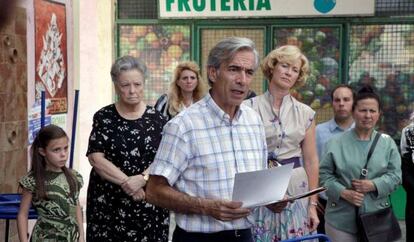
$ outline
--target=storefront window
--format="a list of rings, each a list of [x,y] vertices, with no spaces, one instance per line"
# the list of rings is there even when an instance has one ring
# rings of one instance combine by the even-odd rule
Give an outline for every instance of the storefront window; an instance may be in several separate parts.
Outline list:
[[[265,45],[264,41],[265,37],[264,38],[265,33],[264,29],[250,28],[239,28],[241,29],[234,28],[228,29],[206,28],[201,29],[201,67],[203,71],[202,73],[203,77],[207,80],[206,72],[205,68],[207,64],[207,59],[209,52],[214,46],[217,42],[225,38],[234,36],[250,38],[255,44],[260,58],[264,57],[264,51]],[[258,95],[263,93],[263,88],[264,78],[262,73],[260,67],[259,67],[254,76],[254,80],[250,86],[250,89]]]
[[[274,30],[274,44],[275,48],[284,45],[289,44],[298,46],[304,53],[310,61],[310,74],[305,85],[292,93],[297,99],[311,106],[314,110],[318,111],[317,120],[319,122],[327,120],[331,118],[331,114],[330,93],[333,87],[340,83],[339,77],[340,55],[340,31],[339,27],[325,27],[317,28],[313,27],[305,28],[282,28],[276,27]]]
[[[180,61],[190,60],[190,27],[181,25],[119,25],[119,50],[120,56],[125,55],[130,55],[142,59],[146,64],[149,71],[149,77],[146,83],[145,98],[148,104],[153,105],[159,96],[167,92],[169,84],[171,80],[175,68]]]
[[[414,111],[414,25],[407,25],[403,24],[393,25],[364,25],[352,26],[350,33],[349,80],[356,90],[365,84],[371,84],[381,96],[383,111],[382,119],[379,129],[388,134],[392,135],[394,139],[399,139],[401,129],[407,124],[410,113]]]

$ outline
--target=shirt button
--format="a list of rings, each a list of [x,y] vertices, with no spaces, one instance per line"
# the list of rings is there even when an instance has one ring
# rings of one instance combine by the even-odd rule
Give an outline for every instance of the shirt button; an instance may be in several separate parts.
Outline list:
[[[333,202],[331,204],[332,207],[335,207],[337,205],[335,204],[337,203]]]

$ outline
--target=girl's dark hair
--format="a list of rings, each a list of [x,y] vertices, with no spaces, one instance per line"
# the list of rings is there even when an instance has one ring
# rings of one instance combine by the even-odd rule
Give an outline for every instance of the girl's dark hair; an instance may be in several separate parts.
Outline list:
[[[380,99],[378,95],[373,89],[370,85],[364,85],[358,92],[356,95],[354,102],[353,103],[352,110],[353,112],[355,108],[359,101],[367,99],[374,99],[377,101],[379,110],[380,112],[382,109],[382,105]]]
[[[64,130],[58,126],[54,125],[48,125],[40,129],[31,147],[31,155],[32,161],[31,166],[31,170],[33,173],[36,185],[35,194],[38,199],[47,199],[46,188],[46,164],[45,157],[40,154],[39,151],[40,148],[46,149],[51,140],[57,139],[65,137],[68,138],[68,137]],[[74,196],[78,186],[76,179],[70,169],[65,166],[62,169],[69,185],[70,189],[70,196]]]

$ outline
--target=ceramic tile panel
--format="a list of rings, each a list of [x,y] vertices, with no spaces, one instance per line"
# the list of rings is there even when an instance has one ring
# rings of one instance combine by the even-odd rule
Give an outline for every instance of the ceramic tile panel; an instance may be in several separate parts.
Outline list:
[[[5,175],[5,170],[6,170],[5,168],[7,163],[5,162],[4,158],[4,154],[5,152],[0,151],[0,184],[4,184],[3,183]],[[1,185],[0,186],[0,192],[1,190]]]
[[[3,50],[4,50],[4,46],[3,45],[2,40],[4,36],[5,35],[1,35],[0,33],[0,65],[5,63],[5,54]]]
[[[5,106],[5,115],[4,119],[6,122],[19,121],[23,121],[27,119],[27,97],[26,93],[17,93],[13,94],[8,94],[6,95]]]
[[[13,63],[26,63],[27,59],[27,49],[26,36],[20,35],[16,35],[15,42],[15,49],[11,49],[9,52],[9,58],[12,62]]]
[[[1,45],[0,52],[0,63],[9,63],[9,53],[11,48],[15,48],[15,42],[16,36],[12,34],[1,34],[0,32],[0,47]]]
[[[14,33],[15,29],[15,21],[14,19],[10,19],[9,23],[5,25],[4,24],[2,29],[0,29],[0,33],[8,33],[6,34]]]
[[[4,122],[0,122],[0,152],[3,152],[7,150],[6,147],[7,149],[6,142],[7,144],[7,139],[5,127],[5,123]]]
[[[1,137],[0,138],[0,143],[5,151],[9,151],[16,150],[27,147],[27,121],[17,121],[15,122],[8,122],[4,123],[4,133],[6,134]]]
[[[0,123],[3,122],[4,122],[5,112],[5,98],[6,94],[1,94],[0,92]],[[1,147],[0,149],[1,151]]]
[[[13,66],[9,64],[0,64],[0,94],[8,94],[13,93],[15,92],[14,83],[16,79],[16,68]]]
[[[27,20],[26,9],[22,8],[16,8],[16,16],[15,29],[15,33],[18,35],[26,35],[27,27]]]
[[[18,179],[16,171],[20,169],[19,164],[18,164],[14,162],[6,161],[6,165],[5,169],[4,180],[2,181],[2,185],[1,187],[2,193],[13,193],[17,192],[18,184],[17,186],[18,180]],[[9,154],[13,154],[17,152],[18,151],[13,151],[9,152],[4,152],[6,158],[5,159],[9,158],[12,156]]]
[[[14,83],[15,87],[15,92],[18,93],[27,93],[27,64],[25,63],[21,63],[23,64],[17,64],[16,67],[16,78]]]
[[[27,173],[27,166],[28,168],[27,162],[28,158],[27,157],[27,149],[23,148],[23,149],[16,150],[8,152],[4,152],[4,160],[6,164],[5,171],[6,169],[5,175],[4,175],[6,183],[8,183],[10,188],[11,188],[10,192],[17,192],[18,185],[18,181],[21,177]]]

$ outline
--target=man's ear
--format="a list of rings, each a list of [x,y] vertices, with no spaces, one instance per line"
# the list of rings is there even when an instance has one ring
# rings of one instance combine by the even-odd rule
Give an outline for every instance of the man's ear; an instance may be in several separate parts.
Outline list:
[[[39,150],[38,151],[40,155],[45,156],[46,156],[44,148],[39,148]]]
[[[209,80],[214,83],[216,81],[217,77],[217,69],[213,67],[208,67],[208,72],[207,70]]]

